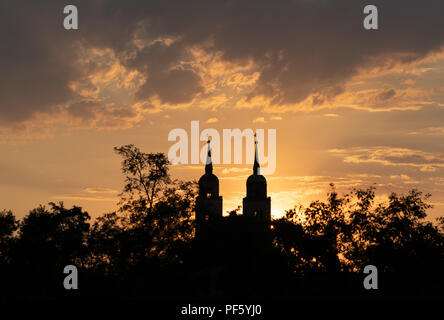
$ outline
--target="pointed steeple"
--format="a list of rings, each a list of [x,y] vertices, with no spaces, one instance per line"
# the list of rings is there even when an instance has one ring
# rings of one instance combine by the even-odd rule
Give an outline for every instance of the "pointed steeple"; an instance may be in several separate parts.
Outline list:
[[[254,134],[255,144],[255,156],[253,170],[253,174],[256,175],[260,175],[260,167],[258,157],[258,152],[257,143],[258,145],[256,133]]]
[[[208,144],[208,150],[205,169],[205,174],[212,174],[213,170],[212,163],[211,153],[210,144],[210,140],[209,138],[207,142]]]
[[[253,169],[253,174],[248,177],[246,184],[246,196],[243,200],[243,215],[247,216],[256,217],[263,220],[268,224],[271,220],[271,198],[267,196],[267,182],[264,176],[260,174],[260,169],[258,153],[258,145],[257,136],[255,133],[255,157]]]

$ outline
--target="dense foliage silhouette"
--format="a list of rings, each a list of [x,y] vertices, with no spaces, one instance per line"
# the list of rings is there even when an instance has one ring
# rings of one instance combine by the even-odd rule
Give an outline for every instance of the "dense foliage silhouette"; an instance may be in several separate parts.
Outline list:
[[[274,299],[327,298],[350,297],[395,298],[401,297],[444,298],[444,218],[435,223],[427,221],[428,196],[414,189],[405,195],[391,194],[385,203],[376,203],[374,188],[352,190],[349,194],[339,195],[332,184],[326,202],[316,201],[305,208],[301,206],[288,210],[283,218],[272,221],[272,227],[268,228],[253,218],[237,215],[239,208],[220,221],[210,222],[200,238],[194,238],[194,202],[197,192],[197,183],[174,180],[170,177],[167,157],[161,153],[144,153],[131,144],[114,149],[122,158],[122,171],[125,177],[125,184],[121,194],[118,211],[104,214],[93,221],[81,207],[66,208],[62,203],[53,203],[33,209],[20,221],[9,210],[0,211],[0,299],[19,298],[58,298],[95,297],[169,299],[194,299],[253,298]],[[363,287],[363,268],[369,264],[377,266],[380,278],[380,289],[367,291]],[[79,290],[65,290],[63,286],[63,267],[70,264],[77,266],[79,273]]]

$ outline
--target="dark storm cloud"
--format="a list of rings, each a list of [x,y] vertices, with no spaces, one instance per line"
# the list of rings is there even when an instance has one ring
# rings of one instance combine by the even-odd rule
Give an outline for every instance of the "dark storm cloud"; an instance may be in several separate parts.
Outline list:
[[[390,89],[385,91],[384,91],[380,93],[376,96],[376,100],[380,101],[384,101],[389,99],[396,95],[396,91],[394,89]]]
[[[70,105],[67,110],[72,116],[83,119],[88,120],[94,118],[95,114],[95,111],[100,107],[96,102],[92,101],[80,101]]]
[[[161,42],[157,42],[139,51],[135,58],[127,62],[127,65],[138,70],[148,70],[148,81],[140,88],[136,94],[138,98],[145,99],[157,94],[162,102],[166,103],[177,104],[189,102],[195,95],[203,90],[199,76],[192,69],[172,69],[182,56],[184,49],[182,44],[177,44],[167,45]]]
[[[398,1],[371,1],[378,7],[380,15],[380,31],[365,31],[362,26],[363,8],[369,2],[352,0],[336,1],[232,1],[183,0],[147,1],[118,1],[90,0],[69,2],[79,8],[79,31],[67,31],[62,29],[63,3],[56,1],[0,1],[0,125],[30,118],[35,112],[48,112],[73,98],[69,83],[84,78],[86,70],[79,68],[77,61],[79,57],[78,42],[88,47],[111,48],[126,67],[136,69],[143,73],[147,80],[135,95],[139,99],[147,99],[157,94],[161,101],[173,104],[188,102],[204,90],[199,74],[190,67],[174,67],[187,58],[187,47],[200,46],[210,53],[221,52],[224,60],[240,64],[253,60],[261,75],[250,97],[261,95],[272,99],[274,104],[297,103],[313,93],[316,105],[342,92],[347,81],[360,70],[370,67],[412,62],[440,49],[444,42],[444,2],[431,0],[423,2],[410,0]],[[163,37],[174,39],[173,44],[153,43],[140,50],[133,42],[136,38],[145,43]]]
[[[138,92],[137,96],[141,98],[147,98],[157,93],[162,102],[174,104],[186,103],[191,101],[193,97],[203,89],[200,85],[200,78],[196,73],[190,70],[173,70],[159,74],[150,74],[149,81],[142,86]]]
[[[42,2],[42,7],[33,1],[0,1],[0,123],[19,121],[27,118],[31,114],[37,111],[48,111],[56,105],[69,99],[71,92],[68,86],[68,81],[76,77],[78,72],[72,68],[70,61],[74,60],[74,56],[70,48],[70,36],[65,37],[57,32],[59,19],[56,18],[60,10],[53,10]]]

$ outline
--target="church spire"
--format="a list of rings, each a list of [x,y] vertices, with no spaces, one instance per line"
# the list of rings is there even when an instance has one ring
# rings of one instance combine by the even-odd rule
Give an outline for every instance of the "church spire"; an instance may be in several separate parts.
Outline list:
[[[254,134],[255,146],[255,156],[253,170],[253,174],[256,175],[260,175],[260,167],[258,158],[258,154],[257,143],[258,145],[256,133]]]
[[[208,144],[208,150],[205,169],[205,174],[212,174],[213,170],[212,163],[211,153],[210,144],[210,140],[209,137],[207,142]]]

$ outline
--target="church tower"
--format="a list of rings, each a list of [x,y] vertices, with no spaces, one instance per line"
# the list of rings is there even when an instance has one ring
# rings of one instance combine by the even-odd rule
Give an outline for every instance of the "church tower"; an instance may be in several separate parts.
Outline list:
[[[196,199],[195,220],[196,218],[196,237],[200,234],[206,223],[218,220],[222,218],[222,198],[219,194],[219,180],[213,173],[212,159],[211,157],[210,140],[208,140],[208,150],[205,168],[205,174],[200,178],[198,183],[199,187],[199,193]]]
[[[271,221],[271,198],[267,196],[267,184],[266,180],[264,176],[260,175],[260,167],[258,159],[258,152],[256,134],[255,135],[255,156],[253,170],[253,174],[248,177],[246,185],[247,190],[247,194],[243,201],[243,215],[248,216],[254,216],[268,223]]]

